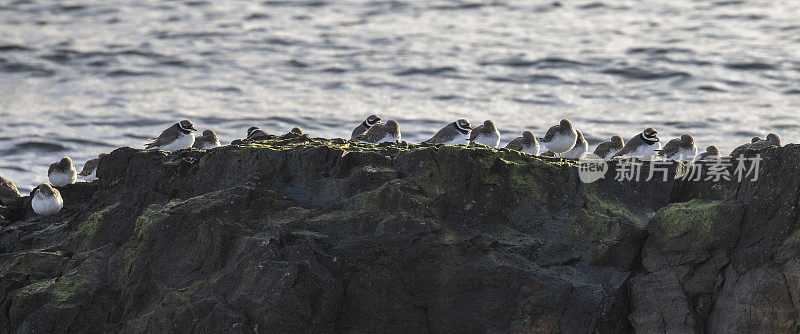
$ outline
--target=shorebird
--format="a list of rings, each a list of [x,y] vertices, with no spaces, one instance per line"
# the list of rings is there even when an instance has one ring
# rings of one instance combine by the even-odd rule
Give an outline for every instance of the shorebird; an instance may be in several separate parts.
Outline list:
[[[469,141],[479,143],[487,146],[496,148],[499,144],[500,140],[500,133],[496,128],[494,122],[490,120],[486,120],[483,124],[471,130]]]
[[[534,155],[538,155],[540,150],[540,146],[533,132],[525,130],[522,134],[522,136],[516,138],[507,144],[506,148]]]
[[[97,168],[102,157],[109,155],[106,153],[101,153],[98,157],[87,161],[84,165],[81,171],[78,175],[82,176],[85,181],[92,181],[97,179],[96,172],[97,174]]]
[[[58,213],[63,208],[63,200],[59,191],[47,183],[41,183],[34,191],[31,203],[32,208],[35,213],[41,215],[50,215]]]
[[[545,145],[548,149],[550,151],[557,155],[564,153],[572,149],[575,145],[577,138],[577,133],[572,124],[568,119],[562,119],[559,124],[551,127],[547,132],[544,138],[540,139],[540,142]]]
[[[246,140],[261,140],[269,138],[269,134],[258,127],[256,126],[251,126],[247,131],[247,135]]]
[[[737,157],[744,154],[746,150],[760,151],[770,147],[779,147],[782,145],[780,136],[774,133],[768,134],[766,139],[758,137],[753,137],[750,144],[745,144],[738,147],[732,152],[730,156]]]
[[[401,135],[398,122],[394,120],[390,120],[385,123],[379,123],[371,126],[367,132],[356,137],[356,140],[359,141],[379,144],[385,142],[397,142],[401,140]]]
[[[624,142],[621,136],[615,134],[610,140],[602,142],[597,146],[593,153],[598,156],[606,160],[609,160],[624,147]]]
[[[627,141],[622,150],[616,153],[613,157],[644,158],[649,158],[654,156],[656,151],[661,148],[660,140],[657,135],[657,131],[653,128],[647,128],[637,135]]]
[[[209,149],[218,147],[222,146],[215,132],[211,129],[207,129],[203,131],[202,135],[197,137],[192,147],[199,149]]]
[[[194,127],[192,122],[188,120],[183,120],[174,124],[165,130],[156,138],[149,138],[152,142],[145,145],[145,149],[158,149],[166,151],[174,151],[191,148],[195,140],[194,131],[198,131]]]
[[[696,157],[695,161],[702,161],[716,159],[720,158],[721,156],[719,149],[716,146],[712,145],[707,147],[705,152],[702,153]]]
[[[577,136],[575,144],[573,148],[563,154],[562,157],[568,159],[581,159],[586,152],[588,152],[588,143],[585,139],[581,131],[576,129]]]
[[[658,156],[663,157],[668,161],[689,161],[694,159],[697,154],[697,149],[693,137],[688,134],[684,134],[679,138],[675,138],[671,140],[665,145],[663,149],[658,152]]]
[[[357,136],[364,134],[373,126],[377,124],[381,121],[381,117],[373,114],[369,116],[360,124],[353,130],[350,140],[355,141]]]
[[[68,157],[64,157],[58,162],[54,163],[49,166],[48,173],[48,178],[50,182],[53,186],[59,187],[64,186],[68,184],[74,184],[77,180],[77,171],[73,163],[72,159]]]
[[[425,144],[438,144],[451,145],[466,144],[472,129],[469,122],[465,119],[459,119],[451,123],[450,123],[440,130],[431,138],[423,142]]]

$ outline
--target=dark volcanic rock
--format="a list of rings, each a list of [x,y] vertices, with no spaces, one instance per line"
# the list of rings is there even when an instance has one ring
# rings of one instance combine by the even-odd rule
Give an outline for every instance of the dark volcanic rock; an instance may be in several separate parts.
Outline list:
[[[635,330],[642,332],[702,332],[723,333],[746,332],[794,333],[800,330],[800,310],[796,292],[800,286],[797,268],[800,251],[800,240],[798,202],[800,198],[800,171],[797,167],[800,162],[800,145],[789,145],[783,148],[772,148],[763,153],[758,180],[745,179],[742,183],[736,183],[732,191],[712,191],[705,189],[694,194],[708,196],[666,206],[650,221],[648,229],[649,235],[642,254],[643,271],[630,282],[634,311],[630,317]],[[725,193],[730,193],[721,201],[716,199]],[[708,184],[708,188],[721,186]],[[703,188],[702,183],[694,188]]]
[[[714,185],[673,182],[679,164],[668,167],[668,181],[620,182],[608,178],[593,184],[581,183],[574,163],[482,147],[387,145],[378,146],[296,136],[284,136],[208,150],[192,150],[170,153],[120,148],[99,162],[98,181],[62,187],[65,207],[57,216],[36,217],[26,205],[17,209],[18,218],[0,231],[0,291],[2,298],[1,332],[543,332],[720,331],[796,331],[800,264],[796,257],[798,184],[796,146],[768,150],[761,180],[709,191]]]
[[[21,196],[16,186],[10,181],[0,176],[0,205],[5,205],[13,201],[17,200]]]
[[[13,220],[17,218],[14,213],[18,212],[21,200],[21,196],[16,186],[10,181],[0,176],[0,226],[4,226],[8,224],[8,221]]]

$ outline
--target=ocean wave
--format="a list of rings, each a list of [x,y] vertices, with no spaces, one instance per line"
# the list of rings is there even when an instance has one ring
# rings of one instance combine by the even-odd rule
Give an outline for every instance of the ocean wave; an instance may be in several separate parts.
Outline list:
[[[511,99],[512,101],[523,104],[544,105],[563,105],[564,103],[563,101],[555,96],[543,94],[543,95],[536,96],[539,98],[522,98],[516,97]]]
[[[327,67],[322,70],[322,72],[331,73],[336,73],[336,74],[348,72],[349,70],[344,68],[338,67]]]
[[[0,52],[4,52],[23,51],[33,51],[33,49],[29,47],[23,45],[15,44],[0,44]]]
[[[39,77],[46,77],[53,76],[56,72],[54,70],[44,67],[36,65],[16,62],[10,62],[0,57],[0,72],[13,73],[25,73],[32,76]]]
[[[437,67],[418,68],[414,67],[406,69],[401,71],[395,72],[395,75],[399,76],[422,75],[436,76],[445,74],[458,72],[457,67],[447,66]]]
[[[7,170],[11,170],[19,172],[24,172],[28,171],[27,169],[14,165],[9,165],[3,164],[5,165],[0,165],[0,170],[6,169]]]
[[[253,13],[245,17],[245,20],[264,20],[272,18],[272,16],[268,14],[262,13]]]
[[[487,77],[487,80],[498,82],[518,83],[531,84],[548,84],[553,85],[564,84],[565,82],[562,78],[553,75],[539,74],[532,74],[530,75],[517,75],[497,76]]]
[[[52,142],[38,141],[24,141],[24,142],[15,144],[11,147],[5,150],[1,151],[3,153],[0,156],[12,155],[17,154],[23,152],[37,152],[42,153],[61,152],[67,150],[67,146]]]
[[[606,4],[601,2],[592,2],[580,5],[579,5],[575,8],[582,9],[595,9],[604,8],[608,8],[610,7]]]
[[[113,144],[101,141],[78,138],[64,137],[57,138],[60,142],[64,142],[76,144],[80,145],[81,147],[90,146],[114,147]]]
[[[683,78],[692,77],[689,73],[681,71],[661,70],[648,70],[637,67],[625,67],[621,68],[614,68],[602,70],[601,73],[619,76],[627,79],[640,80],[660,80],[674,78]]]
[[[486,6],[490,6],[491,4],[475,2],[469,3],[462,3],[450,5],[435,5],[430,7],[431,9],[436,10],[459,10],[478,9]]]
[[[163,74],[158,72],[150,71],[138,71],[122,69],[114,70],[106,73],[107,76],[112,77],[129,77],[150,76],[162,76]]]
[[[282,0],[268,0],[261,3],[266,6],[281,6],[304,7],[322,7],[328,4],[324,1],[319,1],[313,0],[309,1],[295,0],[288,0],[290,1]]]
[[[733,63],[727,63],[722,66],[730,69],[741,70],[755,70],[759,71],[764,70],[775,70],[777,66],[761,62],[742,62],[740,63],[736,62]]]
[[[512,67],[534,67],[542,69],[573,68],[591,65],[587,63],[558,57],[547,57],[534,60],[529,60],[518,58],[513,58],[491,61],[483,61],[478,63],[483,66],[490,65],[496,65]]]
[[[638,54],[659,55],[663,55],[672,53],[676,53],[693,54],[695,51],[688,49],[684,48],[664,47],[637,47],[633,48],[629,48],[626,52],[628,54]]]
[[[707,92],[727,92],[727,90],[720,88],[716,86],[710,85],[701,85],[696,88],[699,90]]]

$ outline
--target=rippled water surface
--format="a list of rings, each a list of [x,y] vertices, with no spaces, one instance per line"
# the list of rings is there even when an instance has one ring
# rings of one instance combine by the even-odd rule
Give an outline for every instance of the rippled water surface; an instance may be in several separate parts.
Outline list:
[[[46,178],[47,165],[68,154],[79,166],[87,159],[120,146],[141,147],[145,141],[179,119],[191,118],[200,129],[215,128],[224,143],[244,136],[246,128],[254,124],[274,133],[283,133],[297,124],[313,136],[347,138],[353,127],[371,112],[400,122],[404,139],[413,142],[424,140],[446,123],[463,116],[476,123],[493,118],[504,135],[502,145],[526,128],[540,134],[563,117],[569,117],[593,144],[617,133],[629,138],[648,126],[656,127],[664,139],[692,132],[701,148],[714,143],[727,152],[750,137],[772,131],[780,133],[786,142],[797,141],[800,84],[800,0],[701,1],[509,1],[135,1],[83,0],[77,1],[11,0],[0,2],[0,174],[27,191]]]

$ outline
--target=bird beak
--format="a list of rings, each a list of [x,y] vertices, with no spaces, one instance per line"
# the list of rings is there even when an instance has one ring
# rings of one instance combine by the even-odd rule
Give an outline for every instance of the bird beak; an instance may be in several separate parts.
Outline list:
[[[191,127],[190,130],[195,131],[199,131],[193,127]]]

